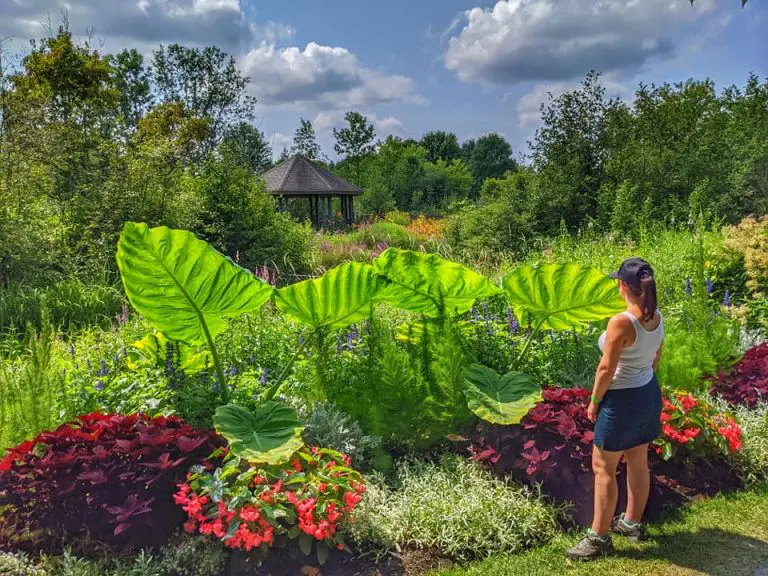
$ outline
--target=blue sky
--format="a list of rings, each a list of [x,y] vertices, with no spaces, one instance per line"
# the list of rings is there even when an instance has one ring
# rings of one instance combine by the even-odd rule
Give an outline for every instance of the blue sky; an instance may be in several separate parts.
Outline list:
[[[253,79],[248,90],[259,99],[256,124],[271,138],[276,155],[289,142],[301,116],[314,122],[324,152],[333,158],[332,129],[341,125],[345,111],[360,110],[374,122],[379,136],[419,137],[428,130],[453,130],[461,140],[496,130],[508,138],[516,154],[524,154],[538,122],[538,106],[549,92],[556,94],[575,86],[590,68],[603,72],[608,92],[629,100],[637,84],[710,77],[721,87],[733,83],[742,84],[750,70],[768,76],[768,7],[764,0],[751,0],[743,11],[738,0],[697,0],[692,8],[686,0],[391,0],[387,2],[339,0],[276,0],[270,3],[245,0],[0,0],[0,37],[19,41],[42,34],[41,23],[50,18],[55,24],[63,10],[68,12],[71,30],[81,35],[90,27],[107,52],[134,46],[147,55],[161,43],[179,42],[192,45],[218,44],[236,57],[244,72]]]

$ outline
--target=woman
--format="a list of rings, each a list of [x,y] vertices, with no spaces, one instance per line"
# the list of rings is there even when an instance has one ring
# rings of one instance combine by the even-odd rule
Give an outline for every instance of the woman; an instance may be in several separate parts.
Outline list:
[[[627,305],[627,311],[611,318],[598,343],[603,354],[596,373],[588,416],[595,425],[592,464],[595,477],[594,517],[592,526],[582,541],[566,552],[571,559],[589,560],[613,552],[610,530],[633,540],[640,540],[645,536],[641,520],[649,494],[650,476],[648,465],[648,445],[659,435],[662,397],[655,373],[661,355],[664,332],[663,321],[657,306],[656,287],[652,267],[642,259],[630,258],[623,262],[618,272],[610,275],[618,281],[619,290]],[[611,521],[617,505],[618,489],[616,478],[616,469],[622,454],[626,460],[628,499],[626,512]]]

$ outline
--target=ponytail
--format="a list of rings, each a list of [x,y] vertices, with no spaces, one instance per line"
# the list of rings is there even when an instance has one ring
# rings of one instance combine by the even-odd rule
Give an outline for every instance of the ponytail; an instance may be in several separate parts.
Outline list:
[[[642,306],[643,314],[643,321],[650,321],[655,315],[657,308],[657,291],[654,276],[646,274],[642,276],[640,281],[641,287]]]

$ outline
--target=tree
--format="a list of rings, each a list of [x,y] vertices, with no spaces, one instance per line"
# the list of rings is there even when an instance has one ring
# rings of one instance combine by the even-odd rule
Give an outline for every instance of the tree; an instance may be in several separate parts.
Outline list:
[[[605,98],[605,90],[599,80],[599,75],[593,71],[588,74],[579,88],[550,99],[541,106],[543,126],[536,131],[534,140],[530,145],[533,164],[540,177],[539,194],[536,199],[536,218],[543,232],[556,233],[562,220],[571,231],[577,229],[589,216],[594,217],[597,211],[599,192],[604,182],[604,171],[607,154],[606,143],[608,133],[606,118],[608,109],[621,103]]]
[[[368,122],[367,118],[358,112],[346,112],[345,117],[348,126],[339,130],[335,129],[333,131],[336,142],[334,149],[338,155],[351,159],[357,159],[363,156],[373,153],[375,149],[373,142],[376,137],[375,130],[372,124]]]
[[[253,172],[258,174],[268,170],[272,162],[272,151],[270,145],[263,132],[247,122],[240,122],[228,128],[220,145],[221,153],[230,155],[235,164],[248,168]]]
[[[317,142],[314,128],[312,122],[301,117],[299,126],[296,130],[293,141],[292,152],[303,156],[311,160],[316,161],[320,160],[322,156],[321,147]]]
[[[135,49],[129,50],[125,49],[112,59],[112,83],[120,91],[120,113],[124,125],[131,129],[135,129],[138,123],[152,104],[152,99],[150,81],[150,72],[145,69],[143,64],[144,60],[143,56]]]
[[[432,131],[425,134],[421,139],[420,144],[426,151],[426,159],[430,162],[434,163],[439,160],[443,160],[449,163],[462,157],[462,151],[455,134],[444,131]]]
[[[472,146],[469,166],[475,181],[475,190],[478,191],[484,180],[488,178],[501,178],[509,171],[515,169],[516,163],[512,157],[512,147],[503,137],[495,133],[490,133],[477,139]]]
[[[162,46],[153,53],[153,80],[164,102],[181,101],[184,105],[186,110],[194,116],[210,118],[210,130],[207,142],[208,150],[218,144],[229,126],[238,122],[251,120],[256,99],[245,94],[249,79],[241,74],[236,65],[234,58],[214,46],[201,49],[184,47],[178,44],[172,44],[166,48]]]

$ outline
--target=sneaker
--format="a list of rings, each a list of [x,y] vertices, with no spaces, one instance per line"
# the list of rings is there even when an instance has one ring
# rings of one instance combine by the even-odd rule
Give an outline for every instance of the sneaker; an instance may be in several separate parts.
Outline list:
[[[639,542],[645,539],[645,530],[642,523],[633,524],[625,520],[625,514],[623,513],[613,519],[612,527],[612,531],[632,541]]]
[[[614,552],[611,535],[602,538],[589,529],[583,539],[576,545],[567,550],[567,557],[574,560],[590,561]]]

